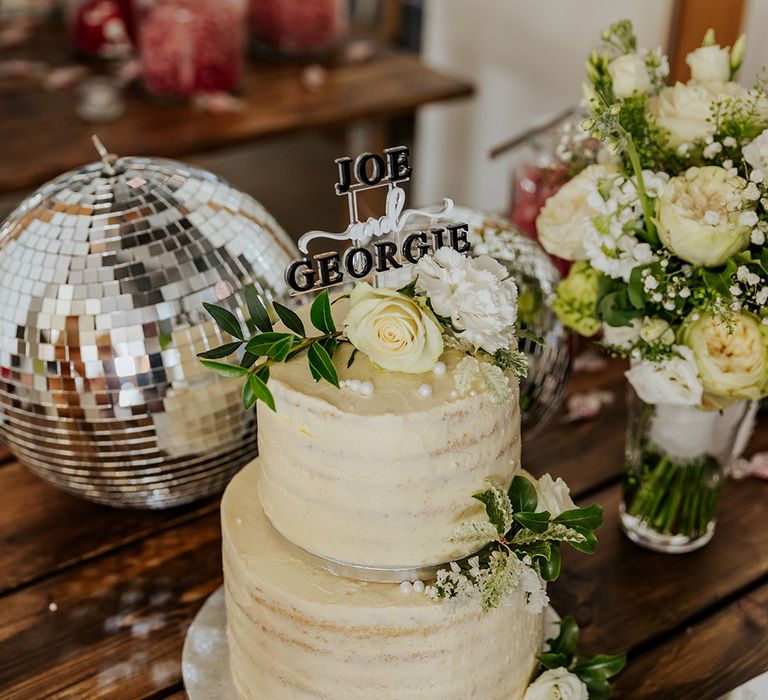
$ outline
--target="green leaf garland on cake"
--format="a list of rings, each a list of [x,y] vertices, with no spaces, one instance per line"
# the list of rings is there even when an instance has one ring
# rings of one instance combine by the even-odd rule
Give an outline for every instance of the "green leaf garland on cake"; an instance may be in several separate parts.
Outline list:
[[[457,602],[480,600],[484,608],[496,607],[517,590],[526,595],[527,607],[531,612],[540,612],[549,603],[543,582],[556,580],[560,571],[560,546],[563,541],[581,552],[592,553],[597,542],[594,532],[603,522],[602,508],[598,505],[578,509],[571,499],[567,485],[560,479],[554,480],[547,473],[537,481],[521,475],[515,476],[508,490],[490,482],[487,489],[472,495],[485,506],[486,519],[470,519],[458,525],[451,537],[452,541],[477,545],[481,549],[474,555],[459,562],[451,562],[448,568],[438,571],[435,583],[427,589],[427,596]]]
[[[579,628],[574,618],[569,615],[561,621],[557,637],[547,639],[547,649],[537,657],[540,663],[535,678],[524,695],[524,700],[547,700],[554,697],[567,698],[571,700],[607,700],[611,693],[609,679],[619,673],[626,664],[626,654],[607,655],[602,654],[587,658],[578,650]]]
[[[446,348],[466,353],[455,371],[454,379],[459,396],[471,393],[475,385],[483,389],[495,404],[511,400],[515,394],[509,379],[527,374],[527,357],[516,348],[517,288],[504,267],[487,255],[468,259],[450,248],[441,248],[432,256],[425,256],[415,265],[413,281],[398,290],[373,287],[364,282],[358,283],[346,297],[349,301],[347,315],[340,324],[334,320],[333,306],[326,288],[320,292],[311,305],[308,315],[315,332],[309,332],[297,312],[278,302],[273,302],[271,313],[251,284],[242,293],[248,313],[247,328],[255,332],[248,338],[236,314],[222,306],[207,303],[203,306],[230,341],[199,354],[202,364],[222,375],[244,378],[243,403],[247,410],[260,400],[274,410],[274,399],[268,387],[270,366],[299,359],[306,361],[313,380],[326,382],[338,388],[340,384],[334,356],[341,343],[350,343],[354,348],[346,367],[350,367],[360,351],[380,370],[417,374],[433,371]],[[273,326],[279,320],[285,330]],[[233,355],[237,361],[224,361]]]

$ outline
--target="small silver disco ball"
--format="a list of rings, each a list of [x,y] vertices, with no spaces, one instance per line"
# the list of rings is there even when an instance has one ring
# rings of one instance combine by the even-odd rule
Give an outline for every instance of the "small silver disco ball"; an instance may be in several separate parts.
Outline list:
[[[552,310],[551,303],[560,275],[548,256],[538,243],[520,231],[507,219],[502,216],[462,207],[455,207],[450,218],[470,225],[470,237],[474,254],[487,254],[496,259],[506,267],[518,285],[518,323],[545,341],[543,346],[526,339],[520,339],[519,348],[527,354],[529,361],[528,375],[520,384],[520,399],[523,436],[528,438],[535,434],[560,407],[570,371],[570,356],[567,332]]]
[[[118,159],[103,152],[103,160],[57,177],[25,200],[0,227],[0,432],[17,459],[39,476],[86,499],[115,506],[162,508],[182,504],[220,491],[235,472],[256,454],[255,417],[242,409],[240,381],[221,377],[201,366],[195,354],[227,342],[201,306],[204,301],[227,305],[243,319],[239,290],[252,283],[267,300],[284,296],[283,269],[296,254],[295,245],[259,203],[208,172],[173,161],[134,157]]]

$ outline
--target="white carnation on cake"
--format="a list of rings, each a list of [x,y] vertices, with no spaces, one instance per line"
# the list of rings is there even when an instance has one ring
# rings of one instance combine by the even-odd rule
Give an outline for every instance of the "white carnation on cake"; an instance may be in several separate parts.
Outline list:
[[[359,283],[350,294],[350,308],[344,323],[345,332],[351,344],[369,357],[371,361],[383,369],[408,373],[421,373],[429,371],[434,367],[443,351],[442,328],[432,313],[404,294],[385,288],[374,288],[366,283]]]
[[[689,347],[678,345],[672,347],[677,355],[661,361],[642,360],[634,364],[625,374],[638,396],[644,402],[650,404],[665,404],[683,406],[698,406],[702,401],[703,389],[693,352]]]
[[[454,329],[456,337],[467,341],[476,349],[481,349],[491,354],[500,349],[508,349],[514,342],[514,326],[517,315],[517,287],[502,265],[487,255],[469,259],[450,248],[439,248],[434,255],[422,257],[417,266],[416,289],[427,296],[435,313],[441,317],[449,318]]]
[[[588,700],[589,696],[587,685],[577,676],[563,667],[546,670],[527,689],[524,700]]]
[[[565,511],[574,509],[576,506],[570,496],[570,489],[560,476],[555,480],[547,473],[540,477],[535,484],[538,497],[538,511],[548,511],[554,519]]]

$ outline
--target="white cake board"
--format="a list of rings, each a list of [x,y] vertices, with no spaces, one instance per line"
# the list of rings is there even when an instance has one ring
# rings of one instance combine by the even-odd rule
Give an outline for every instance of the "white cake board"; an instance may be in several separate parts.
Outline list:
[[[226,618],[224,588],[222,585],[207,599],[195,617],[187,632],[182,654],[182,673],[185,689],[189,700],[241,700],[230,674],[229,653],[226,632]],[[560,616],[550,607],[545,610],[545,639],[557,636]]]

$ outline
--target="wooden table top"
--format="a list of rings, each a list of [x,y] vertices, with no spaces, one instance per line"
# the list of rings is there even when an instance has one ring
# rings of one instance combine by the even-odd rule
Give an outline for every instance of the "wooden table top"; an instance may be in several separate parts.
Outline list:
[[[167,512],[121,511],[90,504],[53,489],[8,457],[0,468],[0,699],[37,700],[44,698],[184,698],[179,661],[186,630],[201,604],[222,583],[218,503],[215,499]],[[672,700],[710,700],[768,669],[768,483],[753,478],[729,482],[724,490],[719,522],[713,542],[699,552],[674,556],[648,552],[633,545],[620,533],[617,518],[624,432],[622,364],[613,360],[605,371],[576,374],[568,391],[598,388],[613,392],[617,400],[594,420],[569,424],[557,419],[524,447],[524,466],[537,475],[546,471],[566,478],[580,504],[602,503],[606,516],[595,554],[588,556],[565,550],[562,578],[550,588],[554,607],[562,613],[573,613],[582,627],[582,643],[588,652],[629,652],[629,665],[615,681],[616,698]],[[762,416],[749,450],[768,450],[768,416]]]
[[[96,160],[90,136],[96,132],[110,151],[122,155],[146,155],[174,157],[286,133],[408,113],[425,104],[472,94],[472,84],[425,67],[415,54],[380,49],[366,62],[328,65],[327,80],[315,90],[305,88],[300,77],[305,65],[248,62],[239,96],[246,103],[243,111],[216,115],[197,111],[185,104],[164,104],[143,95],[138,89],[127,93],[125,114],[112,124],[96,125],[85,123],[76,114],[77,91],[46,91],[36,82],[0,83],[0,192],[31,188],[67,170]],[[71,62],[60,31],[42,27],[40,40],[0,56],[41,60],[55,66]]]

